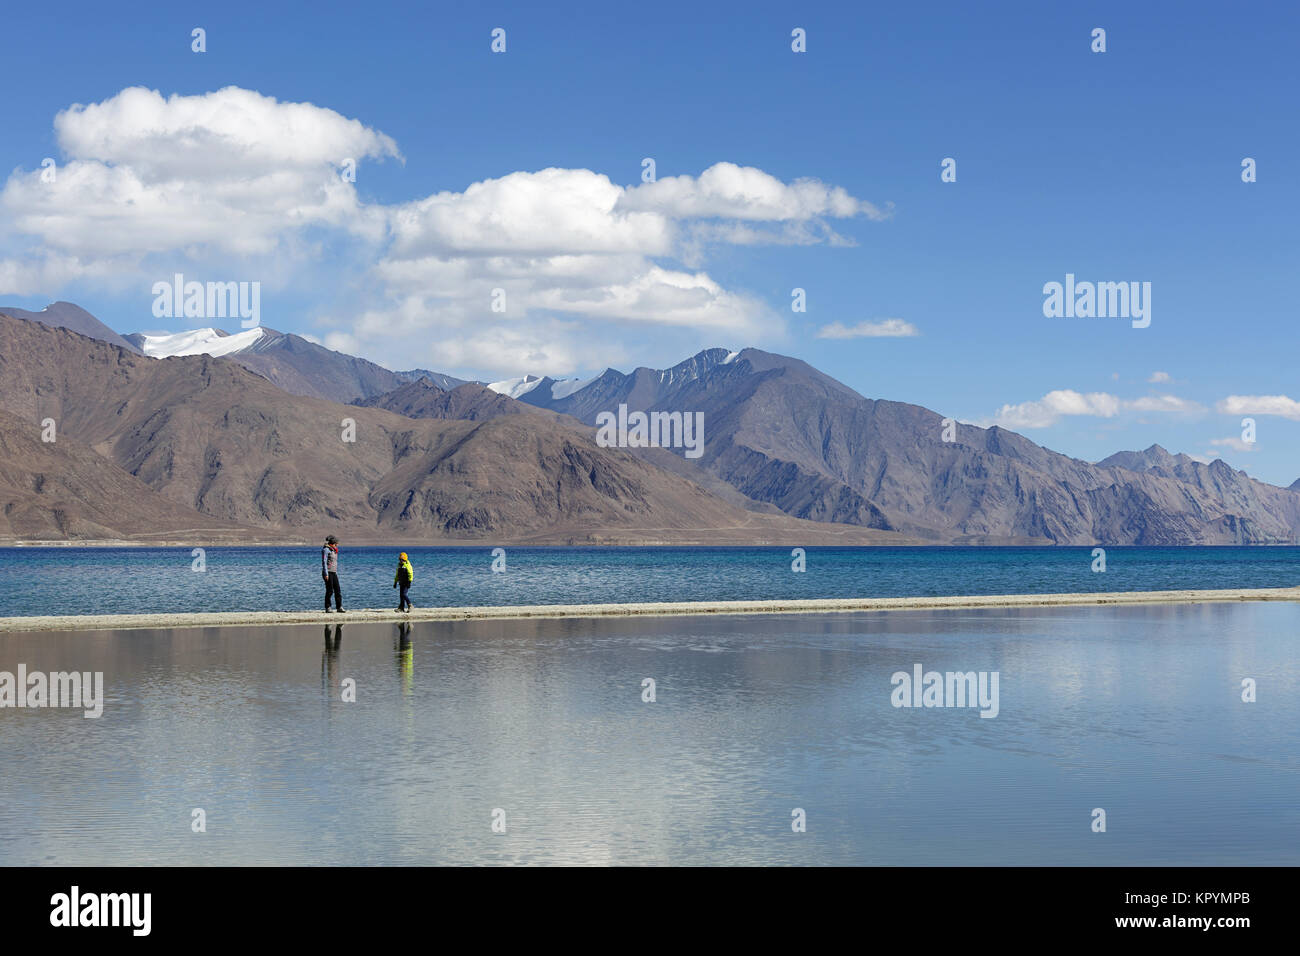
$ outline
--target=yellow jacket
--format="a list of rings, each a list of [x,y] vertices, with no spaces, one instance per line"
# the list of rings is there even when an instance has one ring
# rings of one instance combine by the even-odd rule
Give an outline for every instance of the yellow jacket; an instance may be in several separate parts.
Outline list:
[[[408,559],[407,561],[399,561],[393,584],[400,584],[404,579],[407,584],[413,583],[413,569]]]

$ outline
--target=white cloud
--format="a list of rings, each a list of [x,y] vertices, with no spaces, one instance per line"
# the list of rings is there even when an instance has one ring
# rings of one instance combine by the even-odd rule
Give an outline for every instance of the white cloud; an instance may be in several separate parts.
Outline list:
[[[1206,412],[1205,407],[1194,401],[1185,399],[1172,395],[1165,394],[1145,396],[1123,402],[1124,408],[1142,412],[1157,412],[1196,415]]]
[[[546,323],[546,334],[538,336],[533,329],[525,330],[501,326],[491,326],[467,335],[444,339],[433,344],[431,352],[445,368],[477,368],[496,373],[518,372],[526,369],[528,374],[558,376],[572,369],[592,366],[602,356],[612,354],[623,355],[617,347],[593,350],[590,342],[584,342],[581,333],[572,325],[559,322]]]
[[[1107,393],[1081,393],[1071,390],[1055,390],[1036,401],[1003,405],[993,417],[992,423],[1009,428],[1041,428],[1056,424],[1062,417],[1084,415],[1108,418],[1118,415],[1123,405],[1120,399]]]
[[[646,271],[629,282],[613,284],[594,289],[564,288],[538,291],[530,301],[543,308],[611,319],[708,328],[745,335],[758,333],[768,317],[768,310],[758,301],[725,290],[704,273],[689,274],[650,266]]]
[[[696,177],[687,175],[663,178],[628,189],[620,204],[624,209],[657,212],[678,219],[716,218],[749,221],[803,221],[822,217],[847,218],[863,215],[877,221],[889,215],[871,203],[853,197],[841,187],[833,187],[809,177],[785,183],[760,169],[719,161]]]
[[[1127,412],[1148,412],[1178,414],[1192,416],[1203,413],[1206,409],[1198,403],[1171,395],[1156,395],[1127,400],[1108,393],[1098,392],[1084,394],[1069,389],[1051,391],[1041,399],[1017,404],[1004,404],[992,418],[984,420],[981,424],[995,424],[1009,428],[1042,428],[1057,424],[1065,416],[1090,416],[1110,419]]]
[[[331,331],[326,334],[320,342],[324,347],[336,351],[351,354],[357,354],[359,340],[349,332],[341,331]]]
[[[762,170],[721,161],[699,173],[626,188],[591,170],[554,168],[516,172],[395,205],[366,204],[338,171],[344,161],[403,159],[394,139],[353,119],[314,104],[282,102],[251,90],[229,87],[212,93],[167,96],[144,88],[128,88],[100,103],[72,106],[56,115],[53,126],[62,155],[54,182],[41,182],[41,170],[15,171],[0,190],[0,294],[51,295],[74,279],[86,287],[141,290],[183,268],[260,281],[339,302],[334,313],[319,315],[322,340],[332,348],[400,360],[443,342],[447,357],[493,370],[566,372],[561,363],[616,358],[610,325],[676,330],[684,337],[702,328],[751,342],[782,333],[781,313],[740,290],[727,288],[704,268],[707,247],[719,244],[852,244],[829,225],[829,219],[886,219],[887,213],[841,188],[804,177],[787,183]],[[866,322],[854,334],[916,334],[892,319],[874,332]],[[505,290],[506,312],[491,310],[494,290]]]
[[[846,326],[838,322],[831,323],[821,327],[817,333],[817,338],[838,339],[849,339],[867,337],[912,337],[920,334],[918,329],[910,323],[898,318],[890,318],[876,321],[862,321],[851,327]]]
[[[609,353],[610,323],[685,330],[710,329],[750,342],[779,334],[784,326],[778,313],[753,297],[725,287],[702,269],[681,270],[662,263],[670,258],[698,266],[704,242],[811,244],[844,242],[817,215],[856,215],[863,211],[858,201],[826,186],[786,185],[764,173],[724,163],[707,169],[698,180],[680,176],[673,192],[655,196],[619,186],[591,170],[550,168],[536,173],[520,172],[470,185],[463,193],[445,192],[390,210],[393,242],[376,264],[375,274],[389,301],[355,326],[358,337],[398,329],[472,330],[478,340],[505,343],[496,348],[453,348],[466,361],[492,358],[491,371],[558,373],[575,370],[555,366],[564,356],[592,354],[590,344],[551,348],[530,367],[503,365],[521,358],[520,341],[541,342],[553,317],[588,321],[587,343],[600,342]],[[735,213],[750,222],[685,223],[686,219],[705,214]],[[504,293],[505,312],[494,312],[488,307],[497,289]],[[775,226],[754,227],[751,221],[776,220]],[[741,173],[739,186],[729,178],[730,170]]]
[[[558,255],[628,253],[663,255],[669,253],[674,235],[673,223],[660,213],[615,210],[624,191],[603,175],[588,170],[551,168],[535,172],[516,172],[500,178],[471,184],[463,193],[443,192],[393,209],[390,214],[394,239],[390,255],[398,259],[429,255]]]
[[[1257,443],[1247,442],[1236,436],[1232,436],[1224,438],[1211,440],[1209,444],[1216,446],[1227,447],[1239,452],[1248,453],[1256,451],[1258,446]]]
[[[836,232],[822,220],[801,221],[783,222],[775,226],[758,226],[735,222],[693,222],[684,234],[684,250],[693,252],[708,243],[722,243],[734,245],[779,245],[802,246],[824,244],[840,247],[857,245],[855,241]]]
[[[1166,384],[1172,382],[1172,378],[1169,373],[1162,371],[1154,371],[1147,380],[1148,383],[1155,384]]]
[[[162,97],[160,93],[140,87],[129,88],[99,104],[76,104],[56,116],[54,124],[60,146],[70,158],[130,166],[148,180],[161,181],[192,178],[219,179],[257,176],[287,168],[316,169],[323,165],[337,165],[345,158],[400,156],[394,141],[354,120],[309,103],[283,103],[257,92],[232,86],[203,95]]]
[[[0,259],[0,295],[37,296],[61,288],[64,284],[75,280],[94,279],[106,285],[121,279],[121,267],[130,268],[130,263],[119,263],[110,258],[85,261],[73,256],[62,256],[48,251],[44,256]]]
[[[1283,395],[1263,396],[1251,396],[1231,395],[1217,403],[1216,409],[1223,414],[1238,415],[1264,415],[1277,416],[1300,421],[1300,402]]]
[[[185,250],[194,257],[219,253],[241,256],[270,254],[311,225],[373,232],[378,221],[359,206],[354,186],[338,175],[336,167],[345,159],[400,157],[393,140],[333,111],[305,103],[283,103],[252,91],[230,87],[203,95],[162,97],[159,92],[132,87],[99,104],[72,106],[55,117],[56,137],[67,160],[56,167],[54,182],[43,182],[40,170],[13,173],[0,194],[0,211],[15,232],[37,238],[45,252],[25,267],[30,270],[62,256],[68,279],[94,270],[93,262],[114,258],[118,267],[148,255]]]

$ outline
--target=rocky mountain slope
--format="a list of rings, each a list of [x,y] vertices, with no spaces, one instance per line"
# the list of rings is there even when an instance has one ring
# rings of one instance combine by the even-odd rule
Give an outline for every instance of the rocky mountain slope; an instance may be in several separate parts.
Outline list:
[[[383,394],[352,402],[359,406],[385,409],[407,417],[416,418],[451,419],[477,421],[510,414],[539,414],[557,418],[557,413],[524,404],[477,384],[467,383],[448,389],[439,386],[427,378],[422,378]]]
[[[528,541],[717,542],[783,541],[907,543],[902,536],[816,526],[781,515],[757,515],[721,500],[694,483],[619,449],[597,447],[588,429],[547,414],[505,414],[482,420],[413,420],[382,409],[343,405],[311,397],[289,395],[231,359],[201,356],[152,359],[60,329],[0,316],[0,408],[33,431],[48,416],[58,422],[59,434],[80,443],[176,506],[221,520],[291,536],[331,529],[358,538],[480,539]]]
[[[41,441],[41,429],[0,409],[0,539],[25,540],[129,539],[137,536],[159,541],[170,539],[234,542],[249,541],[250,529],[229,522],[217,520],[168,499],[70,437],[56,434],[54,442]]]
[[[1283,543],[1300,541],[1300,494],[1257,481],[1219,461],[1209,465],[1157,453],[1122,453],[1096,465],[1060,455],[1004,429],[957,425],[954,442],[943,441],[943,416],[917,405],[867,399],[801,361],[753,349],[735,353],[713,348],[665,371],[641,368],[628,375],[610,369],[586,386],[557,399],[546,381],[526,391],[518,399],[595,424],[597,414],[626,404],[630,410],[704,412],[706,440],[698,465],[744,494],[802,518],[890,529],[938,541],[1034,540],[1060,544],[1192,544]]]
[[[761,520],[780,532],[856,535],[855,540],[922,540],[940,543],[1266,544],[1300,542],[1300,482],[1287,489],[1262,483],[1220,461],[1204,464],[1155,446],[1142,452],[1121,452],[1095,464],[1057,454],[1005,429],[958,425],[947,442],[941,415],[916,405],[867,398],[799,360],[758,350],[706,350],[667,370],[608,371],[584,383],[522,376],[486,387],[440,376],[400,373],[267,329],[221,358],[203,355],[151,359],[52,329],[40,320],[9,318],[0,341],[0,406],[28,423],[53,415],[66,433],[180,506],[233,523],[287,531],[330,520],[374,532],[392,521],[431,535],[592,535],[653,526],[670,536],[703,523],[736,529]],[[664,448],[600,448],[592,439],[598,414],[627,409],[704,414],[705,440],[698,459]],[[147,351],[223,351],[223,334],[162,343],[136,339]],[[470,471],[489,475],[491,462],[501,469],[495,485],[464,483]],[[538,457],[538,470],[500,445],[508,440]],[[343,418],[356,419],[357,442],[339,439]]]
[[[443,388],[453,388],[464,381],[429,371],[394,372],[369,361],[325,348],[297,335],[260,327],[229,335],[220,329],[199,329],[163,336],[152,336],[134,333],[125,337],[132,347],[152,356],[163,357],[205,354],[227,357],[261,375],[281,389],[295,395],[311,396],[346,403],[391,391],[419,377],[427,377]]]
[[[0,306],[0,312],[15,318],[39,322],[51,327],[66,328],[95,339],[113,344],[131,351],[138,351],[137,346],[101,322],[87,311],[72,303],[61,301],[49,304],[45,309],[34,312],[16,308]]]

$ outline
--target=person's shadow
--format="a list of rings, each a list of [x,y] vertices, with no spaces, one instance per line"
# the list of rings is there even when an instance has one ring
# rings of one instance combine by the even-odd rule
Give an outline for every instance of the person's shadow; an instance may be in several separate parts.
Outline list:
[[[339,687],[338,666],[343,624],[333,625],[333,637],[331,641],[331,627],[327,625],[324,629],[324,650],[322,656],[322,688]]]

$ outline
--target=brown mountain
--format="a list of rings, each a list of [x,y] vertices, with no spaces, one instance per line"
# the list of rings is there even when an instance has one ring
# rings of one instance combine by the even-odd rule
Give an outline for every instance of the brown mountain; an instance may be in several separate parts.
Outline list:
[[[959,425],[945,442],[942,416],[919,406],[865,398],[803,362],[758,350],[708,350],[670,369],[608,372],[575,391],[543,381],[517,401],[473,384],[446,389],[431,381],[404,382],[350,406],[285,393],[240,365],[239,356],[147,359],[38,323],[4,318],[0,338],[0,404],[26,423],[55,416],[62,430],[183,508],[288,535],[329,522],[363,535],[398,527],[433,536],[493,536],[524,540],[685,540],[852,542],[915,539],[956,543],[1167,544],[1293,543],[1300,540],[1300,482],[1288,490],[1260,482],[1218,460],[1207,465],[1155,446],[1143,452],[1122,452],[1096,464],[1057,454],[1005,429]],[[623,404],[639,409],[705,413],[704,455],[696,460],[658,448],[624,450],[595,447],[592,428],[596,414]],[[342,419],[355,419],[357,441],[341,442]]]
[[[0,306],[0,313],[24,320],[39,322],[50,327],[65,328],[98,340],[108,342],[133,352],[139,352],[137,345],[114,331],[81,307],[69,302],[59,301],[51,304],[41,311],[33,312],[17,308]]]
[[[426,379],[420,379],[390,392],[353,403],[362,406],[384,408],[411,418],[482,420],[499,416],[526,413],[550,417],[576,427],[582,424],[576,419],[538,406],[526,404],[476,384],[464,384],[450,390],[443,389]],[[711,494],[739,508],[761,514],[781,515],[780,509],[769,503],[750,498],[709,472],[701,469],[666,449],[646,447],[626,449],[630,454],[659,468],[681,476],[701,486]],[[587,428],[583,434],[592,434]]]
[[[0,539],[33,540],[77,540],[124,539],[143,536],[150,539],[217,540],[233,543],[249,539],[250,529],[212,518],[169,500],[69,436],[56,433],[54,442],[41,441],[41,423],[21,420],[0,409]]]
[[[427,378],[422,378],[380,395],[354,401],[357,406],[380,408],[411,418],[451,419],[478,421],[503,415],[524,413],[548,416],[553,419],[560,417],[555,413],[522,403],[477,384],[465,383],[450,389],[442,388]]]
[[[423,374],[446,389],[463,383],[459,379],[433,372],[395,372],[364,359],[335,351],[296,335],[262,327],[262,334],[255,342],[237,351],[228,352],[224,356],[261,375],[283,390],[295,395],[311,396],[346,403],[382,394],[396,389]],[[134,333],[124,338],[137,352],[144,343],[145,335]]]
[[[689,542],[907,543],[901,536],[859,529],[828,528],[778,515],[755,515],[709,494],[698,485],[617,449],[597,448],[589,428],[564,423],[558,416],[505,414],[483,420],[413,420],[382,409],[342,405],[310,397],[289,395],[233,360],[205,356],[151,359],[63,330],[0,316],[0,406],[24,423],[55,418],[61,434],[83,444],[178,507],[287,536],[307,536],[332,528],[357,539],[386,539],[398,534],[434,540]]]
[[[943,416],[917,405],[868,399],[799,360],[748,348],[735,354],[713,348],[664,371],[642,368],[627,375],[610,369],[586,386],[555,400],[546,381],[520,399],[594,424],[597,414],[627,404],[630,410],[704,412],[706,441],[696,465],[754,499],[769,502],[794,517],[891,529],[937,541],[1033,540],[1061,544],[1153,544],[1158,545],[1292,543],[1300,541],[1300,493],[1257,481],[1219,461],[1208,466],[1158,450],[1120,454],[1095,465],[1056,453],[1006,429],[956,425],[954,441],[944,441]]]

